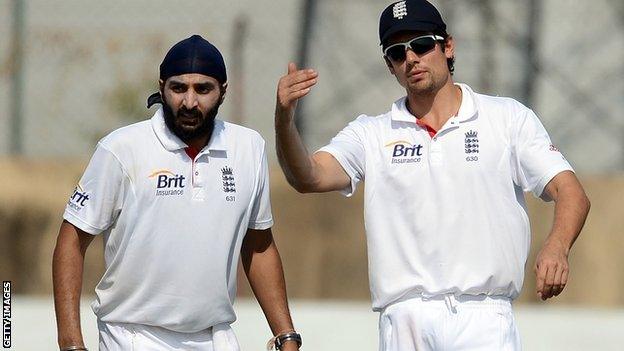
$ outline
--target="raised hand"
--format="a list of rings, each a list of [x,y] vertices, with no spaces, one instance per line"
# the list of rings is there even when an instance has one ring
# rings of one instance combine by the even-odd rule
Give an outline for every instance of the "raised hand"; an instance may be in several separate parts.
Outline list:
[[[298,99],[306,95],[310,92],[312,86],[317,83],[318,73],[312,69],[308,69],[298,70],[295,64],[291,62],[288,65],[288,71],[286,75],[280,78],[277,89],[277,99],[275,115],[276,115],[276,124],[281,123],[287,123],[292,121],[296,107]]]

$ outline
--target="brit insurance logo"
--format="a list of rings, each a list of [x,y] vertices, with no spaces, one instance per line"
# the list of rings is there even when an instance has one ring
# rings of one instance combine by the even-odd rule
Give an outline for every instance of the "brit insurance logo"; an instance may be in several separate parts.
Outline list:
[[[416,163],[421,162],[422,150],[423,146],[420,144],[413,144],[406,141],[400,140],[398,141],[391,142],[385,145],[386,148],[390,148],[392,152],[391,164],[395,164]]]
[[[183,175],[175,174],[169,170],[163,169],[152,172],[148,178],[155,179],[156,187],[156,196],[179,196],[184,194],[184,190],[186,177]]]
[[[478,132],[471,130],[465,133],[465,147],[466,161],[470,162],[473,161],[478,161],[479,145]]]
[[[68,206],[74,210],[78,212],[82,210],[85,206],[90,198],[89,194],[78,184],[75,189],[73,193],[70,197],[68,202]]]

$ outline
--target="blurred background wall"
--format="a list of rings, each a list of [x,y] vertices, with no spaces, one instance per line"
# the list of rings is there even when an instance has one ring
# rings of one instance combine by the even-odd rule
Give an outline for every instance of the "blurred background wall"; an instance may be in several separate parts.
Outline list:
[[[150,117],[156,108],[145,109],[146,96],[157,89],[158,67],[167,50],[177,41],[197,32],[214,43],[225,56],[230,81],[227,98],[219,117],[257,129],[268,142],[271,161],[272,193],[276,236],[283,258],[291,298],[369,300],[361,191],[351,200],[335,194],[299,195],[287,185],[274,157],[273,114],[277,81],[291,60],[319,70],[320,82],[299,108],[299,124],[311,151],[325,144],[336,132],[362,112],[371,115],[385,112],[403,92],[383,63],[377,33],[379,12],[392,1],[355,0],[185,1],[146,0],[93,2],[74,0],[5,0],[0,2],[0,187],[0,278],[13,281],[14,293],[51,295],[51,256],[64,205],[95,147],[97,140],[115,128]],[[571,284],[552,304],[624,308],[624,263],[622,231],[624,227],[624,117],[624,3],[620,0],[571,1],[567,0],[435,0],[457,44],[455,80],[488,94],[515,97],[537,112],[553,139],[579,174],[593,205],[585,230],[571,253]],[[534,239],[521,303],[536,303],[532,267],[536,253],[552,221],[552,205],[529,199]],[[85,293],[92,292],[102,270],[101,240],[96,240],[88,254]],[[245,280],[241,280],[240,295],[250,295]]]
[[[231,88],[222,111],[223,118],[243,123],[257,130],[273,145],[272,121],[276,82],[285,71],[289,60],[304,62],[320,71],[320,81],[313,93],[304,101],[302,126],[311,149],[322,146],[344,125],[361,113],[382,114],[403,92],[383,63],[377,33],[379,12],[391,1],[356,0],[186,1],[182,3],[158,0],[91,2],[75,0],[5,0],[0,3],[0,111],[0,153],[42,159],[89,156],[96,140],[114,128],[149,117],[153,112],[145,108],[145,98],[157,88],[158,66],[167,50],[176,42],[198,32],[221,48],[227,62]],[[528,105],[538,113],[559,148],[563,150],[580,173],[613,173],[624,169],[624,119],[620,118],[624,103],[624,2],[617,0],[578,2],[563,0],[437,0],[437,4],[458,44],[455,80],[470,84],[475,90],[492,95],[512,96]]]

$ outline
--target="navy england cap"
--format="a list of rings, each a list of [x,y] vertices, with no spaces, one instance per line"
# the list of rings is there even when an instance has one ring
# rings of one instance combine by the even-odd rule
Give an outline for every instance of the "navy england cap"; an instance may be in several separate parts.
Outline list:
[[[380,17],[379,28],[380,45],[383,45],[390,36],[401,31],[439,31],[446,32],[446,26],[438,10],[429,2],[425,0],[404,0],[395,2],[387,7],[382,13]]]

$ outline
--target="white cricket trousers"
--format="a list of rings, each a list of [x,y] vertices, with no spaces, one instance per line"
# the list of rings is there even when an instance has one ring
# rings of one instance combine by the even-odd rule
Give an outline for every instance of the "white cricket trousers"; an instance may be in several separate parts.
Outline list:
[[[521,345],[520,340],[513,316],[511,302],[508,298],[499,297],[442,295],[438,297],[429,298],[417,297],[389,305],[380,313],[379,328],[380,351],[521,351]]]
[[[205,330],[193,333],[182,333],[169,330],[164,328],[137,324],[115,323],[102,322],[98,320],[99,338],[99,351],[168,351],[172,350],[189,351],[240,351],[239,345],[235,335],[229,324],[221,324]]]

